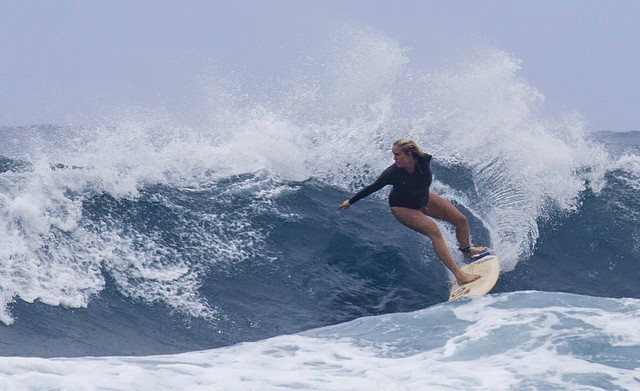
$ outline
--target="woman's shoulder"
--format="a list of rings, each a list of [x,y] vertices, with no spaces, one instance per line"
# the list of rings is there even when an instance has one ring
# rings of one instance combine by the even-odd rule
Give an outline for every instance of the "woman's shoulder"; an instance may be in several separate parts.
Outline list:
[[[399,168],[395,163],[393,164],[392,164],[383,171],[382,172],[379,177],[387,180],[395,176]]]
[[[425,153],[422,155],[418,155],[417,158],[425,163],[429,164],[432,158],[432,155],[428,154],[429,153]]]
[[[385,176],[386,175],[390,175],[394,173],[399,167],[394,163],[395,164],[392,164],[383,171],[381,175]]]

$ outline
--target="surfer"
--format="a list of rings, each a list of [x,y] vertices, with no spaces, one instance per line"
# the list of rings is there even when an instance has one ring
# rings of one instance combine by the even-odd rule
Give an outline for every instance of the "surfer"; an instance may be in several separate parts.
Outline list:
[[[393,158],[396,163],[386,168],[375,182],[361,190],[350,199],[343,201],[339,206],[339,210],[345,210],[359,200],[379,190],[388,184],[393,186],[389,196],[389,206],[394,217],[402,224],[430,238],[437,256],[454,275],[459,286],[480,279],[480,275],[463,272],[453,258],[436,223],[432,218],[446,221],[454,225],[459,246],[459,250],[468,258],[488,250],[484,247],[472,247],[470,243],[468,222],[465,216],[450,202],[429,190],[432,180],[432,174],[430,170],[430,163],[432,156],[422,151],[412,139],[402,138],[393,143],[392,148]]]

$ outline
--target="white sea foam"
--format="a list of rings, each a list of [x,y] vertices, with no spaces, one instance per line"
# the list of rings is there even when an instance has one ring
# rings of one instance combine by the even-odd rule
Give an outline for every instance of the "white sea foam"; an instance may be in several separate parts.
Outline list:
[[[611,389],[632,390],[640,388],[640,338],[635,330],[640,329],[640,301],[633,299],[610,299],[552,293],[525,292],[480,298],[455,304],[447,303],[416,312],[365,318],[296,335],[290,335],[213,350],[165,356],[81,358],[0,358],[0,389],[5,390],[216,390],[417,390],[489,390],[534,389],[591,390]]]
[[[611,170],[619,170],[620,172],[616,174],[617,178],[628,185],[632,189],[640,192],[640,156],[627,154],[619,157],[610,167]]]
[[[164,207],[174,211],[184,232],[196,247],[190,255],[206,254],[196,262],[161,241],[154,231],[140,232],[111,217],[96,222],[83,217],[82,203],[104,192],[116,198],[126,197],[133,199],[139,196],[139,188],[147,184],[171,182],[153,163],[161,158],[146,156],[149,169],[142,162],[124,161],[130,165],[120,164],[123,156],[112,150],[114,158],[106,161],[92,160],[93,165],[75,169],[53,169],[47,164],[36,164],[33,170],[16,173],[5,173],[0,179],[4,192],[0,198],[1,221],[0,226],[4,239],[0,250],[3,261],[0,267],[0,278],[3,282],[0,301],[1,319],[7,325],[14,321],[6,307],[15,297],[32,303],[35,299],[47,304],[86,308],[90,297],[105,288],[103,269],[111,276],[124,295],[150,301],[158,301],[193,316],[216,317],[215,303],[208,303],[198,293],[203,272],[210,268],[223,268],[254,256],[259,251],[263,235],[260,229],[250,225],[248,213],[257,213],[271,202],[272,193],[284,187],[267,178],[261,181],[255,175],[249,184],[236,183],[236,187],[222,189],[215,201],[223,206],[235,192],[248,191],[256,194],[253,202],[244,209],[222,212],[188,211],[160,194],[153,195]],[[75,164],[79,156],[69,155]],[[204,229],[198,224],[206,224],[209,229]],[[211,186],[203,182],[201,189]]]

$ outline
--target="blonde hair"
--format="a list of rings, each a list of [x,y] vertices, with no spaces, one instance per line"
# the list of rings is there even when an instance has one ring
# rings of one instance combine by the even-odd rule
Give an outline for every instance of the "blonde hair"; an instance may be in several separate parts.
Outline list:
[[[420,148],[417,143],[415,143],[412,139],[408,138],[402,138],[397,140],[392,145],[397,146],[406,154],[411,153],[411,154],[421,156],[421,157],[426,155]]]

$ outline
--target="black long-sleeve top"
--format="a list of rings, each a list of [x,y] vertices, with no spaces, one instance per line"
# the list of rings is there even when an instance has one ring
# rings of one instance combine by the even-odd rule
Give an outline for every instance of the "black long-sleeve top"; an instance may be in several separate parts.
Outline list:
[[[414,155],[415,163],[414,173],[410,173],[394,164],[385,169],[375,182],[361,190],[348,201],[352,204],[365,197],[379,190],[387,185],[392,185],[393,187],[389,195],[389,207],[397,206],[415,209],[420,209],[427,204],[429,197],[429,190],[432,180],[432,174],[430,168],[431,155],[425,154],[424,156]]]

